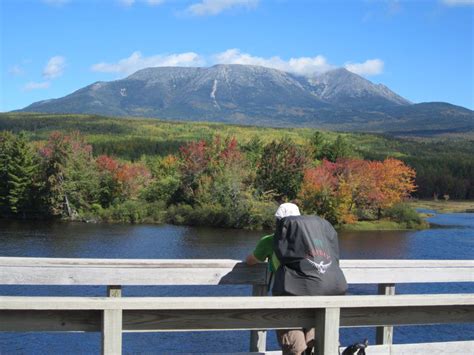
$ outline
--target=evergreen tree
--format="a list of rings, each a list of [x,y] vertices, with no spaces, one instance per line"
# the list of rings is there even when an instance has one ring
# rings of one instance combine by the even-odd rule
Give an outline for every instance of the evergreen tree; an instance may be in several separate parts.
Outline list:
[[[35,184],[38,170],[38,166],[35,155],[30,146],[24,134],[20,133],[14,141],[11,150],[11,157],[8,172],[8,200],[10,208],[13,213],[22,213],[24,217],[25,214],[33,209]]]
[[[4,132],[0,132],[0,215],[5,214],[10,212],[9,199],[8,200],[9,192],[9,175],[8,173],[11,165],[12,149],[13,143],[15,138],[13,134],[7,131],[2,131]]]
[[[43,158],[43,168],[45,184],[43,191],[45,201],[49,209],[50,214],[56,216],[61,216],[72,217],[82,210],[88,210],[93,203],[98,202],[99,188],[99,176],[92,155],[92,147],[86,144],[82,136],[77,133],[66,135],[59,132],[52,132],[47,143],[41,152]]]
[[[38,166],[35,154],[31,148],[23,132],[16,136],[8,132],[3,132],[0,137],[0,213],[5,214],[20,214],[24,217],[29,212],[34,211],[37,194]]]
[[[60,216],[64,214],[65,210],[65,206],[67,198],[65,193],[64,182],[64,174],[68,156],[70,153],[71,148],[64,135],[58,132],[52,132],[45,146],[41,149],[40,153],[43,158],[42,167],[42,171],[44,175],[43,179],[45,183],[43,187],[42,194],[45,203],[48,208],[48,214],[55,216]]]
[[[263,152],[264,145],[260,137],[256,136],[253,136],[250,141],[249,141],[245,144],[243,144],[241,148],[242,152],[244,152],[246,156],[247,161],[248,160],[253,173],[256,167],[258,162],[260,159]]]
[[[326,150],[327,145],[326,141],[323,136],[323,135],[320,131],[316,131],[310,138],[309,143],[312,153],[312,155],[313,159],[318,160],[322,160],[324,156]]]
[[[352,148],[345,138],[339,134],[336,139],[333,144],[332,144],[328,147],[327,152],[325,158],[333,162],[335,162],[339,159],[344,158],[348,158],[352,156]]]

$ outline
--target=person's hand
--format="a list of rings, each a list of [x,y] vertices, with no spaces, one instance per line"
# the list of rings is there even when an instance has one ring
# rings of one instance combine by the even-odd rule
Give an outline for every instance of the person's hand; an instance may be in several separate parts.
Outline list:
[[[258,263],[260,263],[260,261],[252,254],[251,254],[247,256],[246,261],[247,265],[251,265],[250,266],[254,265]]]

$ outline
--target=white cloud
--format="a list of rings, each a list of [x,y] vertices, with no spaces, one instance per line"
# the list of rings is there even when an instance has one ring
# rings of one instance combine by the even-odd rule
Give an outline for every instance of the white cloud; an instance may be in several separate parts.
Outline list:
[[[165,1],[163,0],[147,0],[147,3],[152,6],[159,5],[163,3]]]
[[[235,49],[229,49],[223,52],[214,55],[214,62],[217,64],[234,64],[257,65],[276,68],[280,69],[284,67],[285,63],[280,57],[276,56],[266,58],[254,56],[246,53],[242,53],[239,49],[233,48]]]
[[[338,67],[328,62],[324,56],[320,55],[312,57],[296,57],[285,60],[278,56],[266,57],[260,57],[241,52],[239,49],[234,48],[209,56],[202,56],[194,52],[190,52],[174,54],[143,56],[141,52],[137,51],[132,53],[129,57],[121,59],[115,62],[103,62],[97,63],[91,66],[91,70],[97,72],[128,74],[133,73],[141,69],[152,67],[179,66],[189,67],[206,66],[217,64],[235,64],[254,65],[272,68],[304,76],[310,76],[327,71]],[[349,62],[345,64],[345,68],[357,74],[367,76],[380,74],[383,72],[384,62],[379,59],[371,59],[361,63],[353,63]]]
[[[226,10],[238,7],[251,8],[255,8],[258,4],[259,0],[202,0],[201,2],[190,5],[187,9],[187,12],[193,15],[199,16],[212,15],[216,15]]]
[[[29,91],[49,88],[51,84],[50,80],[58,77],[62,75],[64,71],[65,65],[65,58],[61,56],[54,56],[49,59],[45,67],[44,67],[42,75],[45,80],[41,82],[30,81],[23,86],[23,91]],[[10,71],[15,70],[13,71],[23,70],[18,66],[14,66]]]
[[[41,89],[46,89],[50,87],[50,82],[46,81],[42,82],[28,82],[28,83],[24,85],[23,89],[26,91],[36,90]]]
[[[65,58],[61,56],[55,56],[51,58],[50,58],[48,62],[43,70],[43,77],[46,79],[51,79],[56,78],[62,75],[64,71],[65,65]]]
[[[346,63],[344,67],[348,70],[356,74],[361,75],[369,76],[381,74],[383,72],[384,64],[383,60],[377,59],[371,59],[361,63]]]
[[[320,55],[313,57],[306,57],[292,58],[286,61],[277,56],[266,58],[253,56],[249,54],[240,52],[240,49],[230,49],[224,52],[214,55],[214,62],[217,64],[237,64],[256,65],[268,67],[301,75],[310,75],[323,72],[334,68],[334,66],[330,65],[324,56]]]
[[[327,61],[325,57],[321,55],[314,57],[307,57],[291,58],[288,62],[288,67],[287,71],[302,75],[309,75],[324,72],[334,68],[334,66],[330,65]]]
[[[23,68],[19,65],[18,64],[14,65],[8,69],[8,73],[14,76],[20,76],[24,74],[25,73]]]
[[[103,62],[95,64],[90,68],[94,71],[99,72],[121,73],[130,74],[141,69],[151,67],[178,66],[196,66],[205,65],[205,61],[197,54],[193,52],[165,55],[157,55],[146,57],[142,56],[141,52],[137,51],[130,55],[130,57],[122,59],[115,63],[107,63]]]
[[[441,0],[442,3],[448,6],[465,6],[474,5],[474,0]]]

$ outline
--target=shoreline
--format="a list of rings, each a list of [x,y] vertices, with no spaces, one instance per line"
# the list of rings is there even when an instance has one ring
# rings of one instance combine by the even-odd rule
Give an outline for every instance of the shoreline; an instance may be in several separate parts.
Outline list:
[[[417,210],[418,214],[424,222],[409,226],[406,222],[399,222],[388,219],[358,221],[352,224],[347,224],[334,227],[339,231],[410,231],[423,230],[438,227],[426,221],[426,219],[434,215],[426,211],[419,212],[418,210],[430,210],[440,214],[457,213],[474,213],[474,201],[449,201],[418,200],[414,201],[409,201],[408,205]],[[25,219],[19,218],[0,218],[0,221],[24,221],[59,222],[67,222],[93,224],[112,225],[122,224],[127,225],[170,225],[192,227],[225,228],[229,227],[219,226],[192,224],[194,225],[172,223],[168,221],[164,220],[157,221],[145,218],[144,220],[138,222],[128,221],[130,222],[122,221],[104,220],[99,217],[85,216],[86,217],[57,219],[51,218],[46,219],[38,218],[29,218]],[[265,230],[265,228],[231,228],[237,230]]]
[[[144,225],[163,226],[167,225],[187,227],[226,229],[241,230],[248,230],[263,231],[267,228],[231,228],[223,226],[199,225],[176,224],[164,221],[157,222],[159,221],[146,220],[139,222],[109,221],[97,219],[76,218],[74,219],[60,218],[56,219],[52,218],[45,219],[31,218],[33,219],[10,218],[0,218],[0,221],[12,222],[29,221],[55,223],[78,223],[104,225]],[[431,228],[431,224],[425,221],[425,217],[429,217],[432,215],[424,215],[422,216],[424,223],[418,225],[414,228],[409,227],[403,222],[398,222],[386,219],[371,221],[358,221],[353,224],[335,226],[336,231],[395,231],[422,230]]]
[[[346,231],[412,231],[430,229],[432,225],[424,219],[425,217],[423,216],[423,223],[419,224],[415,227],[408,227],[406,223],[402,222],[398,222],[390,220],[362,221],[354,222],[354,224],[340,226],[337,230]]]
[[[415,200],[407,202],[412,208],[419,209],[432,210],[438,213],[474,213],[474,200],[437,200],[438,201],[430,200]]]

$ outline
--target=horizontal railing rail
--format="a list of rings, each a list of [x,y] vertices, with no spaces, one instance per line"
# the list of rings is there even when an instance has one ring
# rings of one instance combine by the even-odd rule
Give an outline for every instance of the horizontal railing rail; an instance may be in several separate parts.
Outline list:
[[[253,266],[249,266],[238,260],[205,260],[201,259],[189,260],[120,259],[73,259],[0,257],[0,284],[63,285],[203,285],[236,284],[265,285],[268,279],[266,263]],[[351,284],[429,283],[444,282],[474,282],[474,261],[470,260],[341,260],[341,265],[347,280]]]
[[[102,331],[104,354],[120,354],[122,332],[131,332],[211,330],[277,329],[304,327],[317,327],[316,350],[318,354],[337,354],[340,327],[460,323],[474,322],[474,298],[472,294],[440,294],[434,295],[358,296],[323,296],[295,297],[289,303],[287,297],[271,297],[267,298],[255,297],[135,297],[119,298],[97,297],[0,297],[0,331]]]

